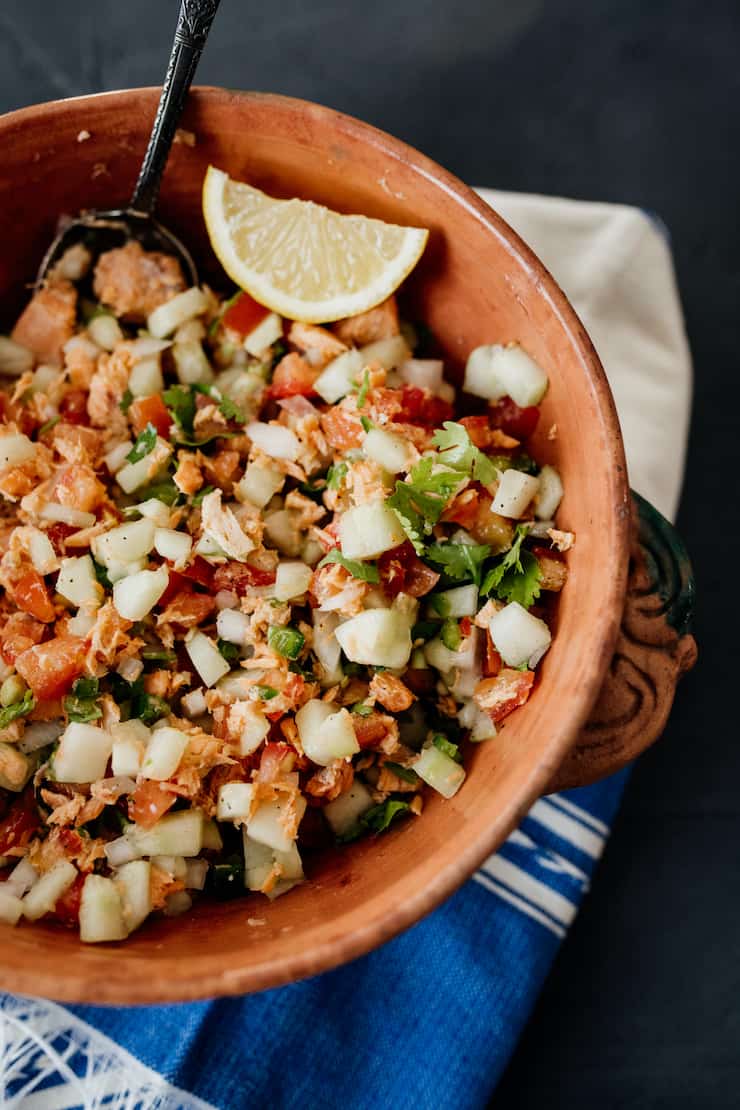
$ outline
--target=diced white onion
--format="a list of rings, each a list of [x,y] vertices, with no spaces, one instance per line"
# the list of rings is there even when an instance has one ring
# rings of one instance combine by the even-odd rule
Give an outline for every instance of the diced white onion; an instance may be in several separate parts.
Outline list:
[[[351,508],[341,516],[339,526],[339,536],[342,554],[349,559],[362,559],[375,558],[384,552],[402,544],[406,537],[398,519],[391,509],[387,508],[383,501],[374,501]]]
[[[153,354],[136,362],[133,366],[129,378],[128,387],[134,397],[148,397],[160,393],[164,387],[164,380],[161,368],[159,355]]]
[[[522,408],[539,404],[547,391],[548,383],[547,375],[519,345],[513,344],[508,346],[495,345],[481,346],[472,351],[467,361],[463,387],[466,392],[494,401],[508,395]]]
[[[216,816],[219,821],[233,821],[239,823],[245,822],[249,815],[252,803],[254,788],[252,783],[231,782],[221,786],[219,790]]]
[[[39,879],[39,874],[30,862],[27,857],[23,857],[14,867],[7,880],[0,889],[6,890],[19,898],[23,897]]]
[[[40,721],[27,724],[23,735],[18,744],[19,749],[26,755],[56,741],[63,731],[63,725],[61,721]]]
[[[455,795],[465,779],[465,769],[449,756],[432,745],[423,749],[413,764],[413,770],[418,774],[420,778],[444,797],[448,799]]]
[[[59,560],[52,544],[47,534],[39,529],[34,528],[31,532],[29,543],[29,552],[33,566],[42,576],[51,573],[58,568]]]
[[[56,591],[69,602],[79,607],[88,604],[99,604],[102,599],[103,591],[101,586],[96,577],[93,563],[89,554],[78,557],[63,558],[60,563],[60,568],[56,583]]]
[[[0,921],[10,925],[17,925],[23,911],[23,904],[20,898],[12,893],[8,888],[9,884],[6,882],[0,885]]]
[[[119,614],[126,620],[135,621],[142,620],[155,606],[166,589],[169,581],[169,571],[163,566],[154,571],[143,570],[118,581],[113,585],[113,604]]]
[[[176,879],[184,879],[187,869],[187,863],[184,857],[178,855],[171,854],[167,855],[156,855],[151,857],[151,863],[155,866],[171,875]]]
[[[185,342],[176,342],[172,349],[178,379],[182,384],[209,383],[213,380],[213,372],[201,343],[197,341],[189,341]]]
[[[510,468],[502,474],[491,508],[494,513],[513,519],[519,519],[523,515],[539,488],[539,481],[537,477]]]
[[[374,805],[371,793],[359,780],[355,779],[350,789],[325,806],[323,812],[336,836],[342,836],[354,828],[362,814]]]
[[[300,449],[300,443],[294,432],[280,424],[256,422],[249,423],[246,429],[246,433],[254,445],[270,457],[294,461],[298,456]]]
[[[113,474],[117,473],[126,463],[127,456],[133,448],[133,444],[130,439],[116,445],[104,455],[104,459],[109,472]]]
[[[160,339],[170,335],[180,326],[187,321],[206,312],[208,308],[208,299],[204,292],[198,287],[191,287],[158,307],[150,314],[147,320],[147,330],[153,336]]]
[[[295,720],[304,751],[310,760],[324,767],[334,760],[352,756],[360,750],[353,726],[350,713],[344,708],[338,710],[333,704],[316,699],[312,699],[303,705],[296,715]]]
[[[535,514],[538,519],[548,521],[554,518],[563,496],[564,491],[562,481],[558,472],[555,468],[546,464],[539,473],[539,486],[535,510]]]
[[[361,348],[360,352],[363,366],[367,366],[372,363],[380,363],[386,370],[390,370],[409,360],[411,352],[403,336],[399,334],[388,338],[381,339]]]
[[[199,717],[205,714],[207,710],[207,706],[204,691],[201,687],[184,695],[181,700],[181,707],[185,715],[191,719]]]
[[[26,435],[20,434],[8,434],[0,436],[0,468],[20,465],[34,458],[36,451],[36,447]]]
[[[436,395],[443,380],[444,364],[442,360],[426,359],[408,359],[399,365],[398,372],[402,381],[414,386],[427,389]]]
[[[341,354],[328,364],[316,380],[313,387],[317,395],[327,403],[332,404],[338,401],[350,391],[361,375],[365,364],[362,354],[357,349],[351,349]]]
[[[366,435],[362,445],[365,455],[377,462],[384,469],[390,473],[395,474],[407,471],[411,466],[414,452],[411,444],[401,436],[379,428],[372,428]]]
[[[92,782],[104,776],[112,748],[112,737],[107,731],[90,724],[78,722],[70,722],[62,735],[53,759],[54,776],[58,782],[77,783],[85,783]]]
[[[18,377],[34,368],[34,355],[30,350],[6,336],[0,336],[0,375],[7,377]]]
[[[96,519],[93,513],[84,511],[68,506],[52,502],[48,502],[40,509],[39,515],[42,519],[66,524],[80,529],[92,526]]]
[[[275,583],[273,589],[273,596],[280,601],[286,601],[302,596],[309,588],[313,575],[311,568],[301,561],[282,561],[277,566]]]
[[[234,496],[241,501],[246,500],[260,509],[266,506],[274,495],[283,487],[285,480],[285,474],[251,463],[247,468],[243,477],[234,487]]]
[[[270,722],[260,710],[255,705],[247,705],[242,708],[239,719],[242,725],[240,740],[240,755],[244,757],[254,753],[270,732]]]
[[[98,347],[110,352],[123,340],[124,336],[119,324],[115,317],[108,313],[102,313],[90,320],[87,329],[89,337]]]
[[[229,664],[223,657],[214,643],[204,634],[197,631],[185,644],[190,659],[204,684],[209,688],[230,670]]]
[[[350,661],[373,666],[384,666],[393,669],[405,667],[408,662],[412,647],[408,620],[398,611],[391,609],[371,609],[363,612],[342,623],[336,630],[336,636],[345,655]]]
[[[134,364],[160,354],[165,350],[173,346],[170,340],[161,339],[148,335],[141,335],[131,342],[129,350]]]
[[[495,613],[489,624],[491,638],[504,663],[511,667],[520,667],[526,664],[531,669],[537,664],[551,644],[551,633],[546,623],[528,612],[518,602],[511,602],[502,609]]]
[[[137,858],[138,853],[132,841],[124,835],[105,844],[104,850],[108,864],[113,868],[118,868]]]
[[[157,528],[168,528],[171,514],[171,509],[166,503],[154,498],[150,498],[145,501],[133,506],[125,512],[135,511],[152,522]]]
[[[157,528],[154,534],[154,545],[155,549],[161,557],[173,563],[176,567],[184,565],[190,554],[192,547],[192,538],[188,533],[167,528]]]
[[[88,873],[83,886],[79,912],[80,938],[83,942],[94,943],[121,940],[126,939],[127,931],[124,920],[121,893],[115,880],[98,875]]]
[[[148,561],[145,557],[131,562],[123,562],[116,560],[110,560],[106,565],[106,570],[109,580],[113,584],[124,578],[148,569]]]
[[[151,738],[147,747],[141,767],[141,774],[144,778],[159,781],[165,781],[174,775],[188,744],[188,736],[180,730],[169,726],[165,726],[152,731]]]
[[[217,616],[216,628],[219,638],[238,645],[245,645],[246,637],[250,627],[250,619],[248,615],[236,609],[222,609]]]
[[[114,775],[128,775],[135,777],[139,774],[144,756],[144,745],[140,739],[130,736],[121,736],[113,739],[112,750],[112,768]]]
[[[257,358],[262,354],[275,342],[282,337],[283,327],[281,317],[273,312],[266,315],[260,322],[244,339],[243,345],[247,352]]]

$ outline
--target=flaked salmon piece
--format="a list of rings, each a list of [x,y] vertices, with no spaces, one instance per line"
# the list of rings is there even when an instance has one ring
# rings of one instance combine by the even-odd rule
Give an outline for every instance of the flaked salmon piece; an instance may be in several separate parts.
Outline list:
[[[179,262],[172,256],[159,252],[145,251],[137,241],[131,241],[123,247],[113,249],[100,255],[94,271],[94,291],[99,300],[111,309],[116,316],[124,319],[141,322],[155,309],[185,289],[186,285]]]
[[[103,438],[100,432],[92,428],[64,422],[55,425],[52,438],[53,448],[67,463],[85,464],[93,468],[97,467],[100,463],[103,449]]]
[[[421,780],[417,783],[410,782],[398,775],[383,763],[380,768],[379,775],[374,788],[381,793],[402,792],[415,793],[421,786]]]
[[[409,708],[415,700],[415,696],[398,677],[386,672],[378,672],[373,677],[369,687],[369,695],[390,712],[396,713],[401,712]]]
[[[0,469],[0,494],[9,500],[15,502],[37,492],[40,482],[46,484],[53,472],[52,454],[44,444],[36,443],[34,457],[16,466],[11,466]],[[25,510],[23,503],[20,507]]]
[[[575,534],[571,532],[563,531],[553,528],[547,529],[547,534],[556,549],[564,553],[571,549],[575,542]]]
[[[384,499],[388,493],[384,479],[384,473],[380,465],[372,459],[354,461],[347,474],[346,481],[347,490],[351,492],[353,505],[359,505]]]
[[[306,360],[314,369],[322,369],[331,361],[347,350],[347,346],[342,340],[327,329],[317,325],[311,325],[299,322],[293,322],[288,333],[288,341],[304,354]]]
[[[61,366],[63,362],[63,349],[74,333],[76,322],[77,290],[68,280],[61,280],[45,285],[35,293],[18,320],[11,334],[13,340],[32,351],[38,362]]]
[[[168,872],[152,863],[150,875],[150,894],[153,911],[164,908],[167,899],[170,895],[185,889],[183,881],[176,879]]]
[[[192,676],[189,672],[176,672],[163,669],[158,669],[144,676],[144,688],[147,693],[166,699],[173,698],[178,691],[191,684]]]
[[[316,772],[308,781],[305,786],[305,792],[312,796],[322,798],[329,802],[335,799],[351,787],[354,777],[354,771],[351,763],[343,759],[336,759]]]
[[[98,479],[90,466],[79,463],[63,466],[59,468],[55,477],[52,492],[52,500],[60,504],[75,508],[85,512],[91,512],[107,498],[106,489]]]
[[[311,592],[316,599],[318,609],[325,612],[336,611],[345,616],[354,616],[362,610],[364,598],[368,591],[367,583],[354,577],[340,564],[334,563],[317,569],[314,573],[311,585]]]
[[[109,436],[115,435],[121,439],[127,439],[129,431],[128,422],[120,407],[120,403],[126,390],[133,365],[133,359],[129,345],[121,342],[112,353],[103,353],[99,358],[97,369],[90,382],[87,405],[87,411],[92,424],[101,428],[105,428]]]
[[[295,526],[298,531],[304,531],[327,514],[323,505],[316,502],[296,490],[291,490],[286,496],[284,504],[285,508],[293,512]]]
[[[175,484],[181,492],[187,496],[194,494],[203,486],[204,482],[198,457],[192,452],[181,450],[178,453],[178,466],[173,478]]]
[[[214,456],[208,457],[204,456],[202,460],[203,469],[210,482],[226,492],[231,492],[240,464],[240,455],[238,451],[230,449],[224,449],[217,452]]]
[[[365,312],[336,322],[333,326],[333,332],[342,342],[348,345],[361,346],[398,335],[400,330],[398,312],[395,296],[391,295],[387,300]]]
[[[100,662],[110,669],[114,669],[116,663],[122,658],[136,655],[144,642],[140,639],[129,635],[131,623],[120,616],[114,606],[112,601],[108,600],[97,610],[95,623],[87,637],[86,668],[93,674],[98,673]]]
[[[335,406],[322,414],[320,421],[322,431],[329,446],[334,450],[343,454],[348,450],[360,448],[363,442],[365,433],[358,413],[349,411],[341,406]]]

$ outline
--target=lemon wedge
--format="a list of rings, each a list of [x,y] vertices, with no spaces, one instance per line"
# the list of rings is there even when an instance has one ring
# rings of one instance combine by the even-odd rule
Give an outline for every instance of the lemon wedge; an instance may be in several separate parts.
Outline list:
[[[328,322],[367,311],[391,295],[417,263],[428,239],[427,229],[399,226],[358,215],[343,215],[310,201],[276,199],[245,183],[234,181],[215,167],[209,166],[203,185],[203,212],[211,244],[227,274],[256,300],[281,316],[308,323]]]

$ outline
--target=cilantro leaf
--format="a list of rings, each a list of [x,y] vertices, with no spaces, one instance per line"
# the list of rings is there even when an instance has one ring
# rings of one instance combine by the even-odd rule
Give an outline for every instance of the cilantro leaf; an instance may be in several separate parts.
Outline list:
[[[419,640],[427,641],[435,637],[440,629],[440,622],[435,620],[421,620],[413,625],[411,631],[411,638],[413,643]]]
[[[131,451],[126,456],[127,462],[131,463],[135,463],[141,460],[153,450],[157,441],[157,432],[154,426],[149,422],[144,429],[138,436]]]
[[[278,690],[270,686],[264,685],[257,685],[255,688],[260,699],[266,701],[271,700],[278,695]]]
[[[363,415],[359,418],[364,431],[368,433],[374,426],[371,420],[367,416]]]
[[[522,548],[522,543],[528,532],[527,525],[517,525],[512,546],[499,563],[487,573],[481,587],[481,593],[487,595],[494,592],[499,599],[509,602],[516,602],[528,609],[540,595],[540,587],[541,573],[537,559],[529,552]]]
[[[387,799],[386,801],[370,808],[360,817],[360,823],[366,830],[378,833],[386,830],[394,819],[401,814],[410,811],[409,803],[393,799]]]
[[[455,580],[462,581],[471,579],[476,585],[480,585],[483,564],[492,551],[489,545],[460,544],[456,543],[433,544],[426,551],[426,559],[444,568],[444,573]]]
[[[35,697],[30,689],[25,691],[22,699],[0,710],[0,729],[5,729],[13,721],[21,717],[27,716],[32,710],[36,703]]]
[[[443,734],[437,733],[432,738],[432,744],[440,751],[458,763],[462,763],[462,756],[460,755],[458,745],[452,742]]]
[[[351,707],[350,712],[361,717],[367,717],[371,715],[373,711],[373,707],[363,702],[356,702]]]
[[[170,506],[174,505],[181,495],[181,491],[177,487],[172,479],[162,479],[136,491],[138,496],[142,502],[151,499],[156,499]]]
[[[239,422],[243,424],[246,422],[246,418],[242,410],[230,397],[224,396],[219,403],[219,410],[225,419]]]
[[[276,653],[291,660],[296,660],[305,645],[305,638],[300,631],[289,626],[281,626],[271,625],[268,631],[268,644]]]
[[[392,761],[385,760],[382,765],[389,770],[399,778],[406,782],[416,785],[419,781],[419,777],[414,770]]]
[[[215,487],[212,485],[206,485],[194,494],[191,499],[192,505],[196,507],[201,505],[204,498],[210,493],[214,491]]]
[[[460,484],[461,476],[457,472],[446,470],[433,474],[434,460],[431,456],[426,456],[415,465],[406,481],[397,480],[394,491],[386,501],[386,505],[393,510],[417,553],[424,553],[424,538],[431,534],[433,527],[440,519],[448,502]]]
[[[119,403],[119,407],[123,413],[127,413],[134,399],[132,391],[126,387]]]
[[[180,385],[174,385],[165,390],[162,394],[162,398],[174,417],[177,423],[185,433],[192,434],[196,409],[196,405],[194,392],[186,386]]]
[[[335,491],[340,489],[348,471],[348,464],[341,462],[330,466],[326,476],[326,482],[327,488]]]
[[[356,404],[357,404],[357,409],[362,409],[366,403],[370,380],[369,372],[366,368],[363,373],[361,385],[359,387]]]
[[[464,425],[447,420],[443,426],[445,430],[437,430],[432,440],[433,445],[438,448],[440,461],[486,485],[494,481],[497,475],[496,468],[489,458],[478,448],[474,446]]]
[[[225,640],[220,637],[217,642],[218,649],[223,658],[228,662],[234,662],[240,657],[240,651],[238,645]]]
[[[317,569],[329,564],[336,563],[344,567],[353,577],[366,582],[377,584],[380,580],[378,569],[374,564],[361,562],[357,560],[346,559],[338,548],[334,548],[326,554],[318,564]]]

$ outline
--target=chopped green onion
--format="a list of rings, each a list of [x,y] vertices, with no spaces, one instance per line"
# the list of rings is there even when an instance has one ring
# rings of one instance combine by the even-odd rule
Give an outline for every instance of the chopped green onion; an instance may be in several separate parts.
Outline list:
[[[268,644],[276,653],[291,660],[297,659],[305,645],[305,638],[300,631],[289,626],[279,626],[271,625],[268,631]]]

